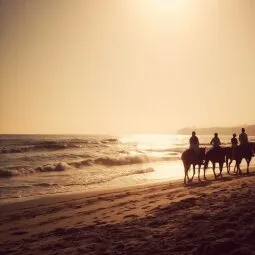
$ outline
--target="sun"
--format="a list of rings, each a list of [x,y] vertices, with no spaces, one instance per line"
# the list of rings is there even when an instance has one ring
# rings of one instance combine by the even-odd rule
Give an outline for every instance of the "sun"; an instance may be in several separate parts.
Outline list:
[[[151,3],[153,8],[158,9],[161,11],[173,12],[177,12],[181,10],[184,7],[187,0],[150,0]]]

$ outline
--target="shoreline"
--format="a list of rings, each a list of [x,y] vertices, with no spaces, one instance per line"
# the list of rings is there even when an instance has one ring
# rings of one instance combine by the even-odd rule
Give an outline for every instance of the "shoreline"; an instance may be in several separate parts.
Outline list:
[[[98,195],[102,195],[112,193],[128,191],[131,191],[135,189],[148,188],[152,186],[155,186],[169,184],[184,185],[182,177],[177,179],[173,179],[161,180],[144,183],[125,186],[121,186],[117,187],[118,186],[108,188],[104,187],[98,187],[94,189],[90,190],[73,192],[62,192],[50,194],[47,194],[32,196],[17,198],[9,198],[0,200],[0,208],[6,205],[9,205],[19,203],[35,202],[38,200],[42,201],[50,199],[53,199],[57,201],[61,201],[66,197],[71,198],[72,196],[77,197],[77,196],[82,197],[89,197]],[[223,168],[223,177],[230,176],[235,177],[235,174],[228,175],[224,170],[226,170],[226,166]],[[194,178],[193,183],[198,183],[197,172],[197,168],[196,173]],[[255,172],[255,164],[250,167],[250,173]],[[206,175],[206,177],[214,180],[212,173]],[[200,177],[203,182],[203,171],[201,167]],[[243,175],[246,175],[246,171],[243,170]],[[211,166],[209,169],[211,170]],[[189,170],[192,171],[192,169]]]
[[[38,195],[34,197],[15,198],[7,199],[0,200],[0,210],[2,208],[1,207],[10,206],[13,204],[29,204],[31,203],[42,202],[44,205],[45,201],[43,200],[48,200],[48,199],[56,201],[62,201],[66,199],[66,198],[71,199],[72,197],[76,197],[87,198],[97,196],[122,192],[128,192],[133,190],[137,190],[147,188],[170,184],[181,185],[183,185],[183,179],[174,179],[176,180],[171,180],[157,181],[149,183],[132,185],[124,187],[118,187],[112,188],[114,187],[104,189],[98,188],[94,190],[89,190],[81,192],[68,192],[58,193],[43,195]],[[4,201],[7,200],[9,201]]]

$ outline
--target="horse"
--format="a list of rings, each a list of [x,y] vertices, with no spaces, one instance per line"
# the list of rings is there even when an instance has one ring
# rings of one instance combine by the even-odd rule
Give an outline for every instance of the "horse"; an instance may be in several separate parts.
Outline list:
[[[225,152],[226,165],[227,169],[227,173],[230,174],[230,167],[232,162],[238,160],[238,161],[235,166],[234,170],[234,174],[236,171],[235,171],[238,162],[239,166],[243,158],[246,159],[248,171],[249,173],[249,166],[251,159],[251,158],[255,152],[255,143],[248,143],[251,145],[247,145],[247,146],[246,150],[239,146],[234,149],[234,152],[233,149],[234,148],[228,147],[223,148]]]
[[[219,148],[214,148],[209,150],[205,155],[204,173],[204,177],[205,176],[205,172],[208,166],[209,161],[211,161],[213,166],[213,171],[215,179],[219,176],[222,176],[223,164],[224,166],[225,158],[225,152],[224,148],[218,147]],[[217,163],[219,163],[219,168],[220,172],[216,177],[215,168],[216,162]]]
[[[247,174],[249,174],[249,167],[251,160],[254,155],[255,149],[254,143],[246,143],[248,144],[240,145],[236,148],[235,156],[237,169],[236,175],[237,174],[242,174],[242,172],[240,168],[240,165],[242,161],[242,159],[245,159],[247,164]]]
[[[200,170],[201,166],[204,162],[205,158],[205,148],[199,148],[199,152],[198,153],[191,149],[188,149],[183,152],[181,156],[182,162],[183,160],[184,170],[184,184],[193,180],[195,173],[195,168],[197,164],[198,166],[198,178],[200,182]],[[189,178],[188,173],[188,172],[192,164],[193,166],[193,175],[191,179]]]

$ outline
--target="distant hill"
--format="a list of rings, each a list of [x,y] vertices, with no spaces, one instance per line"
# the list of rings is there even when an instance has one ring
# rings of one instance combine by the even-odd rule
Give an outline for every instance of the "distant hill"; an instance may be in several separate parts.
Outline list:
[[[228,127],[220,127],[202,128],[185,128],[178,130],[178,134],[186,135],[190,135],[193,130],[199,135],[211,135],[216,132],[220,134],[218,135],[231,135],[234,133],[238,134],[241,132],[241,128],[243,127],[246,129],[246,133],[250,136],[255,136],[255,125],[246,125],[246,126]]]

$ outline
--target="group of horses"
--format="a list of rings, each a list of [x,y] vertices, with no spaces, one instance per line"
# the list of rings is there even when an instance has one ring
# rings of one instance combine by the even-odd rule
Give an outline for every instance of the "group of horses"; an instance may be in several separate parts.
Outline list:
[[[226,161],[227,173],[230,174],[230,169],[232,161],[235,160],[236,164],[234,170],[235,174],[242,174],[241,170],[240,165],[243,159],[245,159],[247,163],[247,174],[249,174],[249,167],[251,160],[254,155],[255,151],[255,143],[248,143],[246,144],[237,146],[234,150],[230,147],[223,147],[213,148],[207,151],[206,152],[206,148],[199,148],[199,151],[197,152],[191,149],[188,149],[183,152],[181,158],[183,162],[184,168],[184,185],[192,181],[195,175],[195,169],[197,164],[198,168],[198,180],[201,181],[200,176],[200,171],[202,164],[204,167],[204,179],[206,179],[205,173],[210,161],[212,163],[212,167],[215,179],[218,177],[222,176],[222,172],[224,164]],[[193,176],[189,179],[189,170],[192,165],[193,167]],[[220,164],[219,165],[219,173],[217,176],[215,171],[216,163]]]

